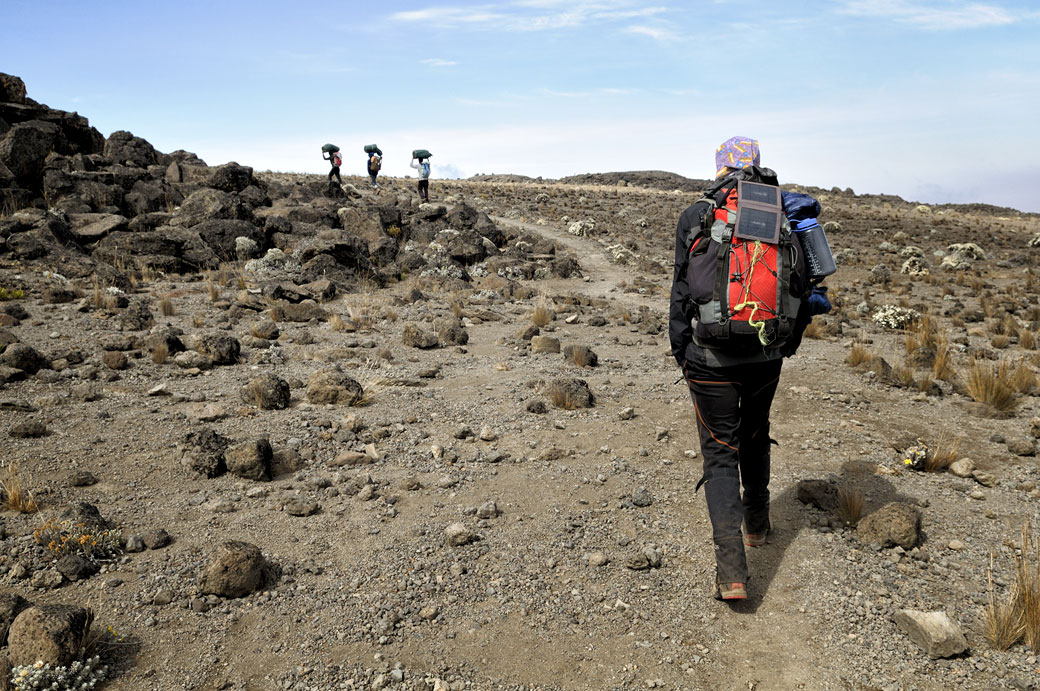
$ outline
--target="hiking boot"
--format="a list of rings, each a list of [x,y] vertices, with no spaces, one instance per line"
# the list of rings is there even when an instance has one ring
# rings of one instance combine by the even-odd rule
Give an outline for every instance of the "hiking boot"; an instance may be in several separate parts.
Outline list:
[[[747,598],[746,584],[738,582],[732,583],[716,583],[715,590],[715,599],[723,601],[742,600]]]
[[[767,538],[767,533],[763,532],[764,533],[744,533],[744,544],[749,547],[760,547],[766,545],[768,541]]]

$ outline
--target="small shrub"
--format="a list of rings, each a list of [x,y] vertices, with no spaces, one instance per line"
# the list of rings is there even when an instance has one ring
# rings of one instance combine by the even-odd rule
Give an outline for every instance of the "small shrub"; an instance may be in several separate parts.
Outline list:
[[[990,340],[991,345],[995,348],[1000,349],[1006,349],[1010,342],[1009,336],[1002,334],[994,334]]]
[[[401,228],[397,225],[391,225],[386,228],[386,232],[388,236],[396,239],[401,233]]]
[[[24,298],[24,291],[21,289],[9,289],[5,287],[0,287],[0,301],[6,301]]]
[[[464,310],[461,301],[453,300],[450,305],[450,309],[453,315],[458,319],[462,319],[464,315]]]
[[[168,361],[169,355],[169,349],[166,343],[160,343],[152,348],[151,354],[153,362],[160,365],[164,364]]]
[[[3,491],[3,508],[21,513],[34,513],[39,510],[38,504],[31,492],[26,487],[16,464],[12,463],[0,469],[0,487]]]
[[[90,527],[81,522],[77,523],[67,519],[61,520],[52,517],[47,519],[42,525],[35,530],[33,536],[36,543],[45,547],[56,556],[78,553],[92,560],[108,559],[121,553],[121,532],[117,529],[101,529]]]

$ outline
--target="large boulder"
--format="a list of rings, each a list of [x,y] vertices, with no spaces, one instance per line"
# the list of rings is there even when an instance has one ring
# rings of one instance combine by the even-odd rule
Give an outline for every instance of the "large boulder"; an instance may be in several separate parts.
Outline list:
[[[0,102],[7,103],[24,104],[26,101],[26,88],[23,80],[19,77],[3,73],[0,73]]]
[[[219,267],[220,258],[202,239],[198,233],[188,229],[162,226],[154,231],[142,232],[113,232],[96,244],[92,254],[95,258],[114,264],[130,259],[140,267],[147,266],[173,273],[198,272]]]
[[[54,149],[61,131],[56,124],[36,120],[15,124],[0,140],[0,160],[9,170],[21,186],[33,190],[41,190],[44,165],[47,157]]]
[[[897,545],[906,550],[912,549],[919,542],[921,517],[919,510],[910,504],[898,502],[889,502],[860,521],[857,527],[857,537],[863,542],[869,544],[878,544],[888,547]]]
[[[252,379],[240,389],[240,396],[243,402],[255,405],[261,409],[267,410],[284,409],[289,407],[291,398],[290,387],[285,380],[272,373],[266,373]]]
[[[142,138],[138,137],[127,131],[118,131],[111,134],[106,141],[103,152],[106,159],[114,163],[146,168],[159,162],[159,154],[151,144]]]
[[[128,215],[137,216],[166,210],[169,205],[173,203],[176,195],[172,191],[165,187],[159,182],[152,180],[137,180],[130,191],[125,197],[124,202]]]
[[[253,168],[239,165],[233,161],[214,169],[209,181],[209,187],[228,192],[241,192],[254,183]]]
[[[255,480],[271,480],[271,474],[272,448],[267,437],[245,441],[234,444],[225,449],[224,458],[227,469],[230,473],[246,479]]]
[[[175,215],[173,224],[187,227],[191,227],[207,220],[220,219],[243,220],[252,220],[252,212],[237,195],[216,189],[204,188],[191,193],[181,204]]]
[[[13,666],[32,665],[38,661],[55,665],[68,665],[78,657],[83,635],[91,623],[91,617],[86,609],[68,605],[53,604],[30,607],[21,612],[14,620],[8,633],[8,658]]]
[[[191,342],[192,349],[209,358],[217,365],[232,365],[238,362],[241,346],[237,338],[226,334],[201,334],[194,337]]]
[[[88,243],[96,242],[113,232],[124,231],[128,230],[128,222],[126,217],[115,214],[79,213],[77,214],[69,214],[69,228],[72,235],[81,242]]]
[[[277,569],[264,556],[257,546],[241,541],[226,541],[213,553],[199,575],[199,591],[203,594],[213,594],[221,597],[234,598],[244,597],[265,587],[277,580]]]
[[[0,365],[17,369],[31,375],[36,373],[41,369],[50,369],[50,361],[33,347],[23,343],[12,343],[0,353]]]
[[[362,385],[344,373],[332,370],[319,370],[308,378],[306,393],[308,402],[315,404],[328,404],[353,405],[362,400],[364,393]]]
[[[190,471],[209,478],[216,477],[226,472],[224,453],[232,441],[209,428],[202,428],[186,435],[183,441],[182,452],[182,462]]]
[[[263,230],[251,222],[243,220],[221,219],[211,219],[192,226],[192,231],[197,232],[206,243],[218,256],[231,259],[237,256],[236,240],[240,237],[248,238],[261,248],[264,243],[264,234]]]

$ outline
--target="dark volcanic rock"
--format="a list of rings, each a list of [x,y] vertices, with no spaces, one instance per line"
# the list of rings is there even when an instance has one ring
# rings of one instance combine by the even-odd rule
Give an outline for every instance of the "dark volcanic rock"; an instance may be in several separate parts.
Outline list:
[[[232,598],[243,597],[263,588],[277,580],[277,569],[264,556],[257,546],[241,541],[227,541],[217,549],[199,575],[198,580],[200,593]]]
[[[105,142],[104,149],[104,157],[115,163],[145,168],[159,162],[159,155],[152,145],[142,138],[138,137],[127,131],[118,131],[112,133]]]

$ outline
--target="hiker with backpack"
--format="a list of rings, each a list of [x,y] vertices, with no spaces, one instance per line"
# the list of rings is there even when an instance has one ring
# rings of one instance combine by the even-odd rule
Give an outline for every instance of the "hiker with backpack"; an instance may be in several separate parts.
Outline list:
[[[430,166],[428,159],[431,154],[425,150],[417,150],[413,152],[413,157],[409,167],[418,170],[418,184],[417,189],[422,202],[429,202],[429,188]]]
[[[761,167],[758,141],[734,136],[716,150],[716,180],[699,200],[682,212],[677,226],[675,263],[669,313],[669,331],[672,354],[681,369],[693,400],[703,460],[703,474],[694,492],[703,485],[711,524],[716,562],[715,598],[723,600],[746,599],[749,574],[744,546],[765,546],[769,532],[770,408],[779,380],[783,358],[793,354],[812,315],[830,310],[824,289],[816,286],[834,265],[809,267],[801,231],[791,226],[793,217],[810,228],[808,214],[819,215],[819,204],[809,196],[781,192],[774,171]]]
[[[342,158],[340,152],[339,147],[331,144],[327,144],[323,146],[323,160],[329,160],[332,166],[328,176],[328,180],[331,188],[333,175],[335,177],[338,184],[342,186],[342,180],[340,174],[340,167],[342,162]]]
[[[367,168],[369,174],[371,186],[374,189],[378,189],[377,176],[381,168],[381,155],[374,151],[369,153]]]

